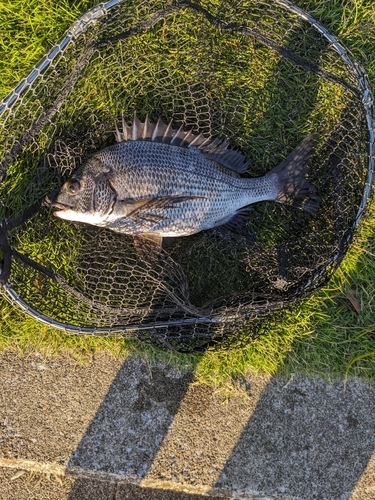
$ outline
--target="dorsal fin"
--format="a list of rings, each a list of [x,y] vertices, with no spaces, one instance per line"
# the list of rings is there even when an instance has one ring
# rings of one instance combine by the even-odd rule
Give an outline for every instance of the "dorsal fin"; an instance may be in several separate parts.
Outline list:
[[[249,166],[250,162],[241,151],[229,148],[229,142],[219,138],[212,139],[204,137],[202,133],[198,134],[194,134],[192,130],[184,131],[182,124],[178,130],[172,128],[172,119],[167,126],[159,117],[157,124],[152,124],[149,120],[147,115],[144,124],[139,120],[135,113],[132,125],[130,127],[122,117],[122,131],[121,133],[116,124],[116,142],[143,140],[147,140],[187,148],[194,147],[200,150],[207,158],[216,162],[236,172],[241,173],[245,172]]]

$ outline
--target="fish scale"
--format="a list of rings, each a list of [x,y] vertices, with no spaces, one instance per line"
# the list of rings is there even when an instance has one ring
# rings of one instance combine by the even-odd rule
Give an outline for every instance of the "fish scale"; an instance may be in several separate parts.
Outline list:
[[[157,238],[189,235],[224,224],[230,225],[243,212],[243,208],[254,203],[269,200],[290,204],[314,213],[318,206],[318,198],[313,187],[306,178],[313,147],[313,135],[305,138],[284,161],[265,175],[257,178],[244,178],[239,175],[250,165],[248,159],[239,151],[230,148],[228,143],[217,139],[211,140],[181,128],[174,130],[171,123],[167,126],[160,119],[154,126],[147,119],[142,124],[135,115],[133,123],[130,127],[123,120],[123,133],[116,129],[116,137],[119,143],[97,152],[61,189],[53,205],[60,209],[53,214],[63,219],[80,221],[108,228],[118,232]]]

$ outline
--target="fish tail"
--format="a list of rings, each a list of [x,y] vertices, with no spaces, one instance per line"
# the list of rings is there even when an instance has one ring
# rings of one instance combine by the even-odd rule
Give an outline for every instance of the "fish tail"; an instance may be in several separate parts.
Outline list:
[[[311,213],[315,213],[319,207],[319,196],[317,195],[315,186],[306,179],[314,146],[314,139],[313,134],[309,134],[288,156],[285,160],[278,165],[266,175],[277,174],[277,182],[279,191],[275,200],[281,203],[289,204]]]

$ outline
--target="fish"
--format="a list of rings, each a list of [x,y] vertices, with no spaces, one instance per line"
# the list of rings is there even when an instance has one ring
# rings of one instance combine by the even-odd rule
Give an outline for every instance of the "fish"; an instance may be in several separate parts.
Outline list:
[[[56,210],[52,214],[61,219],[85,223],[146,239],[160,246],[164,238],[187,236],[221,226],[229,229],[248,222],[244,216],[250,205],[264,201],[273,201],[291,205],[313,214],[319,207],[319,197],[314,186],[307,178],[314,147],[314,136],[310,134],[278,165],[263,176],[250,178],[242,176],[250,167],[250,160],[239,150],[231,147],[229,141],[219,138],[207,138],[202,133],[196,134],[182,126],[175,130],[172,125],[173,121],[166,124],[160,119],[154,124],[149,121],[148,115],[142,123],[135,113],[131,126],[122,119],[122,131],[116,126],[116,143],[93,154],[62,187],[51,204]]]

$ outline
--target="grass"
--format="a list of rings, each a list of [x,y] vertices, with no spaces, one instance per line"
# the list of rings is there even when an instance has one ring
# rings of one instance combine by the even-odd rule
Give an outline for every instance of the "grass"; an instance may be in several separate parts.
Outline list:
[[[224,385],[250,370],[278,374],[307,373],[332,379],[339,376],[359,376],[367,380],[375,380],[375,206],[373,202],[349,252],[329,285],[292,311],[287,313],[282,323],[243,349],[192,355],[182,355],[161,351],[138,342],[119,339],[68,335],[40,324],[11,307],[2,298],[0,302],[0,349],[13,348],[22,350],[37,349],[52,355],[66,350],[80,363],[99,352],[108,351],[119,357],[134,352],[180,366],[189,366],[195,369],[197,380],[219,386]],[[78,16],[97,2],[91,1],[11,0],[0,0],[0,97],[5,96],[28,73],[31,68],[50,48]],[[375,82],[375,6],[372,0],[353,0],[349,2],[338,0],[298,0],[298,5],[313,14],[350,49],[366,69],[372,86]],[[247,81],[241,81],[242,74],[227,75],[227,83],[245,89]],[[317,107],[313,112],[323,121],[334,120],[334,116],[325,116],[321,108]],[[259,77],[258,88],[253,88],[249,99],[263,88]],[[100,101],[100,95],[93,90],[92,99]],[[263,117],[266,104],[256,112]],[[267,81],[268,76],[266,70],[261,76]],[[103,88],[105,88],[105,75],[103,75]],[[300,125],[297,119],[296,134]]]

